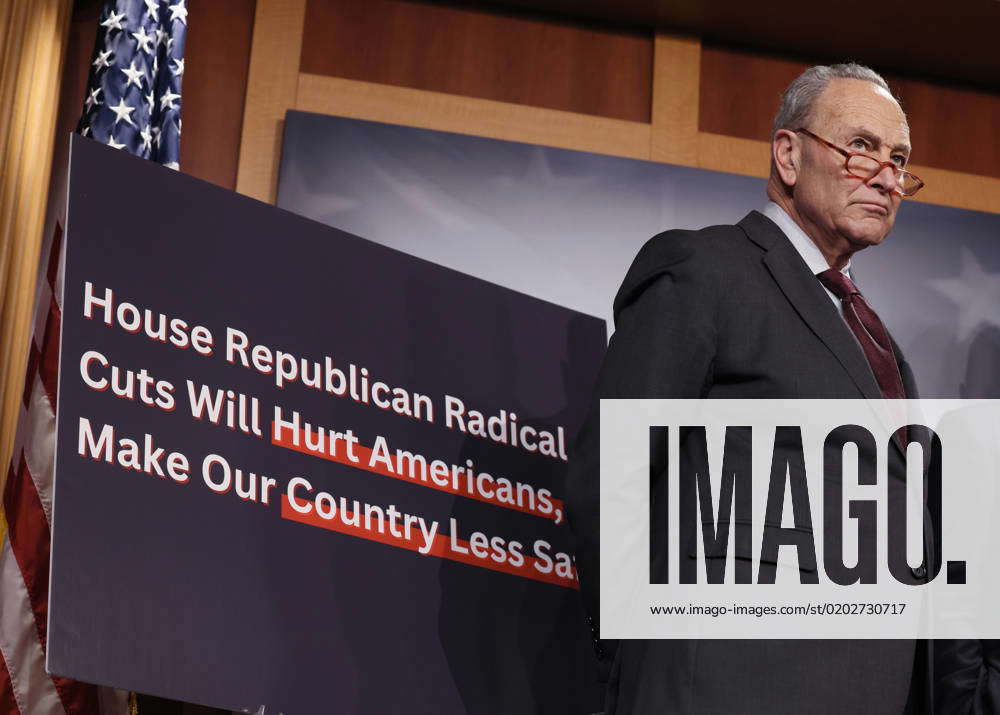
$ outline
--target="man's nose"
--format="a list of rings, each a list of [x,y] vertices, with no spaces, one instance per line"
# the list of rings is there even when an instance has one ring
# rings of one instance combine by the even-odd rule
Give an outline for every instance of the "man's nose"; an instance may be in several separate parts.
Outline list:
[[[884,164],[877,173],[868,180],[867,184],[871,187],[884,192],[889,193],[895,192],[898,187],[898,181],[895,169],[889,164]]]

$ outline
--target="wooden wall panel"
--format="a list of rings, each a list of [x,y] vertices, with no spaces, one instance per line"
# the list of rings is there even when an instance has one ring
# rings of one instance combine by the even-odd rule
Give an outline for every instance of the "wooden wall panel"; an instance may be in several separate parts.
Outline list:
[[[646,124],[494,101],[319,75],[300,74],[295,109],[305,111],[507,140],[642,159],[649,159],[651,125]]]
[[[910,122],[914,162],[919,165],[992,177],[1000,177],[1000,143],[995,140],[1000,122],[1000,94],[885,74],[890,86],[901,100]],[[703,132],[764,141],[769,140],[771,120],[784,87],[809,65],[805,62],[775,57],[756,52],[704,44],[702,52],[699,110],[699,128]]]
[[[649,158],[654,161],[691,166],[698,165],[698,120],[700,83],[701,44],[698,38],[657,33],[654,43],[654,66],[650,153]]]
[[[900,98],[909,120],[915,161],[920,164],[950,170],[1000,178],[1000,94],[897,77],[887,76],[890,85]]]
[[[301,72],[414,88],[640,122],[650,122],[653,44],[652,33],[640,34],[555,21],[400,0],[309,0],[302,49]]]
[[[236,190],[245,195],[270,203],[275,202],[284,118],[288,110],[294,108],[298,91],[299,63],[305,22],[306,0],[257,0],[253,43],[246,92],[246,106],[241,136],[240,159]]]
[[[230,189],[235,189],[255,6],[255,0],[213,0],[191,3],[188,18],[189,27],[186,41],[182,115],[183,127],[180,164],[184,172]]]
[[[771,126],[782,92],[789,83],[809,65],[804,62],[786,59],[749,51],[736,50],[703,43],[702,48],[699,108],[699,129],[704,132],[742,138],[769,141]]]

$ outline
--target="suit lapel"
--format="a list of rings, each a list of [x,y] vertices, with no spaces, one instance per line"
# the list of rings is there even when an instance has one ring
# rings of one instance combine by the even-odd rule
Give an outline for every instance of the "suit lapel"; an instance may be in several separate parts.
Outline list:
[[[869,399],[882,399],[882,395],[871,369],[859,345],[818,280],[811,273],[799,254],[777,226],[759,212],[752,212],[737,224],[747,233],[750,239],[766,250],[764,263],[781,290],[798,314],[837,359],[863,396]]]
[[[910,366],[897,343],[890,335],[890,340],[899,369],[905,394],[908,399],[919,399],[919,392],[916,383],[915,377]]]
[[[797,312],[810,328],[834,355],[865,398],[873,400],[882,400],[883,396],[868,362],[860,346],[820,283],[811,272],[795,248],[776,224],[759,212],[753,211],[738,223],[752,241],[766,250],[764,263],[781,290]],[[915,398],[917,394],[913,377],[894,340],[893,347],[906,395]],[[897,440],[891,439],[896,453],[905,458],[905,453]]]

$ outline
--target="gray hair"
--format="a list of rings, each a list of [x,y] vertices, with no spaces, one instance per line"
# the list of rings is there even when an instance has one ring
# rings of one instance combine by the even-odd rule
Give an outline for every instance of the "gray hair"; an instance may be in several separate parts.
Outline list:
[[[773,122],[772,137],[778,130],[785,129],[795,130],[803,127],[811,115],[815,102],[833,79],[854,79],[868,81],[881,87],[892,94],[884,78],[868,67],[853,62],[841,64],[813,66],[803,72],[783,92],[779,108]]]

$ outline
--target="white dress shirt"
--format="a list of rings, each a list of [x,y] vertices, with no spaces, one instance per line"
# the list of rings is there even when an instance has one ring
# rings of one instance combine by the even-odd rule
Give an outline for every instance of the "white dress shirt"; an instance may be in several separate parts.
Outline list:
[[[768,201],[767,205],[760,212],[777,224],[803,259],[811,272],[816,276],[830,268],[829,264],[818,247],[806,233],[792,219],[781,207],[772,201]],[[824,289],[833,301],[839,312],[843,315],[842,303],[838,297],[823,285]],[[840,270],[844,275],[850,278],[850,262]]]

